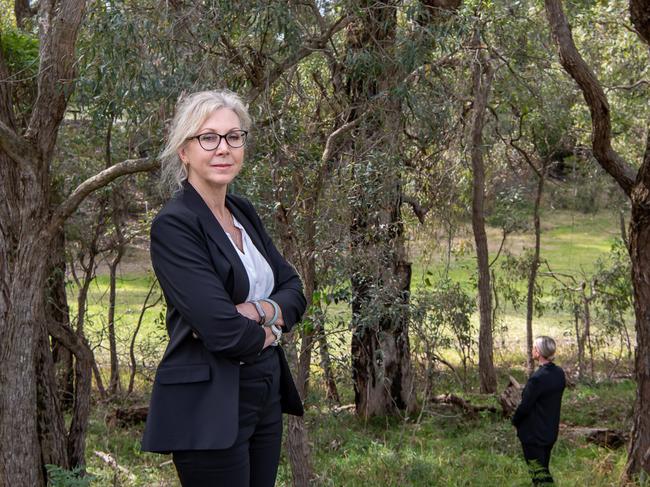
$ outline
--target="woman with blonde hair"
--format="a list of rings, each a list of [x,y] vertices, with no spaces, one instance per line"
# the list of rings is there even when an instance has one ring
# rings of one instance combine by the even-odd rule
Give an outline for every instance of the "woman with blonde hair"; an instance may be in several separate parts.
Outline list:
[[[163,182],[174,194],[153,221],[151,229],[151,260],[167,304],[166,322],[169,340],[156,374],[142,446],[144,451],[171,453],[182,486],[270,487],[274,485],[279,462],[282,433],[282,412],[302,416],[303,409],[281,346],[281,336],[300,320],[306,305],[300,278],[294,269],[277,250],[251,203],[243,197],[228,193],[228,188],[242,168],[246,143],[251,123],[246,107],[238,96],[228,91],[203,91],[186,96],[178,104],[166,146],[161,156]]]

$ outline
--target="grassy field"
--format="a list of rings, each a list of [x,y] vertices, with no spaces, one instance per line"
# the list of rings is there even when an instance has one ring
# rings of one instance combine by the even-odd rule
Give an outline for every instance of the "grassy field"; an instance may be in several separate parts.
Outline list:
[[[306,416],[317,479],[313,485],[338,487],[395,486],[429,487],[434,486],[530,486],[517,437],[508,420],[490,412],[471,419],[453,408],[436,405],[425,405],[420,417],[361,421],[349,412],[336,412],[320,402],[312,405]],[[625,381],[595,385],[580,385],[566,391],[564,400],[562,429],[552,457],[551,469],[559,486],[617,486],[627,457],[624,449],[610,450],[586,442],[583,438],[572,433],[574,427],[595,425],[629,429],[635,384]],[[139,453],[139,443],[142,426],[125,429],[107,426],[104,420],[110,408],[99,404],[93,416],[88,443],[89,470],[96,478],[92,485],[103,486],[114,485],[171,487],[178,485],[169,456]],[[109,467],[94,454],[95,450],[110,453],[128,472],[122,472]],[[277,487],[289,487],[291,483],[287,459],[283,455]],[[494,399],[470,395],[465,396],[475,402],[494,403]],[[441,383],[451,379],[441,375]],[[448,381],[448,387],[453,390],[453,383]]]
[[[337,412],[326,404],[315,364],[312,391],[308,399],[310,407],[306,416],[317,477],[314,486],[519,486],[530,485],[514,430],[505,418],[489,413],[474,418],[468,417],[451,407],[424,403],[418,417],[362,422],[349,412]],[[628,380],[578,385],[566,392],[563,409],[563,428],[550,466],[560,486],[604,486],[617,485],[625,463],[626,449],[607,450],[589,443],[572,433],[574,427],[597,425],[629,430],[636,385]],[[140,453],[139,445],[143,425],[124,429],[105,421],[114,406],[97,402],[93,409],[87,447],[88,471],[96,477],[92,485],[157,486],[174,486],[178,483],[168,456]],[[618,233],[618,218],[612,214],[584,215],[553,211],[543,216],[542,254],[556,272],[591,273],[597,259],[607,254]],[[128,362],[128,346],[151,282],[145,251],[134,251],[127,260],[118,284],[117,322],[118,343],[124,368]],[[501,319],[505,326],[495,339],[500,390],[506,386],[508,374],[524,381],[524,311],[506,308]],[[100,362],[107,364],[106,314],[108,278],[102,273],[91,286],[87,325],[88,337]],[[164,323],[160,304],[144,314],[136,345],[140,368],[152,372],[165,345]],[[429,246],[430,234],[423,230],[410,243],[414,266],[413,289],[424,287],[424,277],[440,275],[444,269],[444,249]],[[330,308],[330,327],[338,332],[331,336],[343,402],[352,402],[352,393],[346,357],[350,337],[336,322],[346,323],[349,313],[343,304]],[[560,363],[571,367],[571,316],[552,311],[535,320],[535,332],[552,334],[566,344],[560,354]],[[471,241],[471,234],[462,234],[454,240],[454,256],[450,268],[450,276],[471,289],[470,281],[475,265],[472,253],[462,251]],[[476,371],[470,367],[469,392],[461,387],[446,370],[437,371],[436,393],[454,392],[477,404],[497,405],[495,397],[476,395]],[[506,242],[506,249],[515,255],[532,245],[532,235],[511,235]],[[149,386],[145,374],[132,397],[124,401],[138,404],[146,403]],[[283,456],[277,486],[291,486],[288,461]],[[96,455],[96,451],[110,453],[126,471],[111,468]],[[500,236],[496,230],[490,230],[491,254],[496,254]],[[611,363],[598,358],[597,369],[604,372]],[[75,303],[76,288],[69,286],[70,303]],[[448,357],[454,361],[455,355],[449,350]],[[622,363],[622,372],[630,363]]]

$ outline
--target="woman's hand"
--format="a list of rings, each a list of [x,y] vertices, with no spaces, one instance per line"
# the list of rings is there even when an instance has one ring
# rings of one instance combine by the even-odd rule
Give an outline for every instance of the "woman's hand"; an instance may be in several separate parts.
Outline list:
[[[239,313],[247,318],[259,323],[261,318],[255,306],[252,302],[244,302],[246,303],[237,304],[236,308]],[[263,309],[266,316],[267,321],[271,319],[274,313],[274,309],[272,305],[264,300],[259,302]],[[279,315],[275,325],[284,327],[285,324],[282,315],[282,310],[278,307],[279,311]]]
[[[236,308],[239,313],[247,318],[259,323],[261,318],[252,302],[245,302],[237,305],[236,304]],[[266,313],[266,307],[265,310]]]
[[[266,335],[264,344],[263,349],[265,349],[275,343],[276,339],[276,338],[272,331],[270,327],[263,327],[264,330]]]

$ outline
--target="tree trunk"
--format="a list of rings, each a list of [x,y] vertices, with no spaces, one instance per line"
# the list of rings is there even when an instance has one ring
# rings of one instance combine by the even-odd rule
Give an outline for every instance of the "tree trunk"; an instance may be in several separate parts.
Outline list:
[[[127,393],[129,394],[133,393],[135,377],[137,370],[137,363],[135,353],[135,343],[142,324],[145,312],[149,309],[157,305],[163,298],[162,292],[158,294],[158,296],[154,301],[150,303],[150,299],[158,283],[158,282],[155,278],[152,282],[141,308],[136,327],[133,332],[131,339],[129,348],[130,366],[130,372]]]
[[[473,66],[473,89],[474,103],[471,133],[471,155],[473,174],[472,222],[477,256],[480,325],[479,334],[479,365],[480,389],[482,393],[496,393],[497,382],[493,359],[492,307],[488,249],[485,228],[484,208],[485,190],[485,170],[483,158],[482,133],[485,121],[485,113],[493,74],[493,69],[486,56],[477,54]],[[478,46],[480,42],[480,37],[477,30],[474,36],[474,44]]]
[[[123,244],[119,243],[115,256],[109,265],[109,302],[107,323],[110,353],[110,370],[109,393],[112,397],[121,391],[121,385],[119,373],[119,359],[117,353],[115,326],[116,292],[117,268],[122,258],[124,250]]]
[[[37,409],[41,455],[41,461],[43,465],[49,464],[58,465],[65,468],[69,468],[70,464],[67,456],[65,424],[58,392],[52,353],[50,349],[50,343],[48,329],[43,323],[38,329],[37,360],[36,372],[38,403]]]
[[[57,427],[50,427],[49,418],[38,415],[39,409],[56,401],[56,388],[47,383],[35,381],[37,372],[50,364],[41,365],[46,357],[42,350],[45,343],[49,346],[48,341],[39,335],[45,316],[44,310],[45,298],[43,284],[47,277],[47,250],[31,239],[16,249],[3,245],[2,260],[7,267],[2,277],[2,291],[0,301],[0,391],[0,439],[0,486],[44,486],[43,460],[60,460],[54,447],[46,447],[42,452],[39,436],[43,435],[48,446],[56,442]],[[35,192],[22,201],[26,204],[21,209],[24,216],[32,212],[38,216],[38,207],[43,208],[38,199],[39,194]],[[11,201],[3,197],[7,192],[4,187],[0,187],[0,200]],[[3,244],[14,237],[3,233]],[[38,388],[48,394],[37,394]]]
[[[97,224],[94,227],[91,240],[87,246],[88,258],[87,262],[85,262],[84,250],[80,250],[78,260],[79,264],[83,270],[83,276],[81,281],[76,281],[79,288],[77,298],[77,310],[76,333],[81,340],[85,341],[85,319],[87,311],[87,304],[89,288],[95,276],[96,268],[96,259],[99,252],[97,246],[101,234],[104,227],[105,209],[105,201],[100,201],[100,213]],[[107,395],[99,368],[93,354],[91,365],[97,388],[101,398],[105,399]],[[75,265],[73,261],[72,266]]]
[[[48,333],[74,354],[75,362],[75,391],[73,407],[69,430],[67,436],[67,444],[68,462],[71,468],[85,466],[85,443],[88,420],[90,412],[91,390],[92,383],[91,366],[94,361],[93,353],[84,338],[79,336],[70,328],[55,322],[49,322]]]
[[[584,321],[583,335],[581,339],[583,352],[584,353],[585,342],[589,351],[590,359],[590,380],[594,381],[594,367],[593,350],[591,342],[591,310],[590,305],[595,296],[593,286],[590,291],[590,295],[587,297],[586,290],[587,283],[583,283],[582,290]]]
[[[577,350],[578,358],[578,380],[582,381],[584,378],[584,343],[582,337],[584,336],[580,329],[580,313],[577,311],[575,311],[574,320],[574,325],[576,337]]]
[[[635,363],[635,372],[637,383],[637,395],[635,404],[633,425],[626,469],[626,476],[631,479],[643,471],[650,475],[650,281],[648,274],[650,267],[650,181],[650,129],[647,134],[644,156],[638,172],[612,148],[611,116],[608,101],[600,83],[575,46],[570,29],[559,0],[545,0],[546,13],[554,40],[559,48],[561,64],[578,84],[590,109],[592,121],[592,145],[594,156],[598,162],[619,185],[630,199],[632,208],[629,237],[629,250],[632,266],[632,280],[634,289],[635,325],[637,340]],[[630,0],[631,19],[644,42],[650,45],[650,16],[646,0]]]
[[[635,187],[632,193],[632,211],[630,227],[630,255],[632,262],[632,276],[634,287],[637,344],[635,356],[635,372],[637,384],[637,394],[634,411],[634,420],[626,469],[627,474],[630,478],[642,470],[650,475],[650,279],[649,274],[650,264],[650,131],[649,129],[643,164],[640,168]]]
[[[287,418],[287,451],[291,467],[293,487],[309,487],[314,479],[314,475],[308,439],[308,434],[305,423],[304,418],[290,415]],[[295,366],[298,362],[298,358],[296,355],[295,337],[291,336],[289,342],[285,343],[284,347],[289,363]],[[298,381],[296,384],[301,397],[304,401],[304,382]]]
[[[533,340],[533,325],[534,303],[534,296],[536,280],[540,259],[541,234],[540,211],[541,201],[546,174],[546,166],[545,164],[537,175],[538,179],[537,190],[534,204],[533,215],[535,235],[535,243],[534,252],[531,261],[528,279],[527,294],[526,334],[527,346],[527,370],[529,376],[534,372],[534,361],[532,356]]]
[[[293,487],[308,487],[312,483],[314,476],[307,430],[304,417],[288,415],[287,420],[287,451],[291,467]],[[296,377],[296,384],[300,397],[304,402],[308,385],[311,359],[311,343],[313,339],[313,330],[307,331],[300,329],[293,332],[289,335],[283,346],[292,369],[297,372]],[[306,262],[301,268],[307,305],[307,310],[311,306],[315,283],[315,220],[310,208],[317,203],[317,198],[312,198],[307,204],[307,220],[305,232]],[[282,227],[282,245],[283,255],[293,262],[301,262],[300,255],[297,243],[292,237],[292,223],[288,219],[284,207],[280,206],[276,216]],[[301,352],[299,357],[296,350],[297,333],[300,333],[301,343]]]
[[[361,0],[355,3],[359,13],[357,24],[347,32],[347,57],[353,65],[358,57],[374,63],[381,74],[353,66],[348,73],[348,98],[352,111],[350,119],[355,119],[361,106],[371,111],[371,116],[359,124],[358,135],[354,139],[354,159],[352,165],[354,186],[352,198],[351,249],[352,320],[353,332],[351,349],[356,411],[360,416],[395,415],[401,410],[411,411],[415,408],[408,331],[408,311],[410,288],[411,266],[406,257],[401,209],[402,200],[401,167],[402,162],[395,150],[400,144],[401,102],[391,91],[399,82],[400,70],[394,57],[398,2],[394,1],[379,3]]]
[[[335,404],[340,405],[340,398],[337,387],[336,382],[332,368],[328,342],[322,320],[319,317],[315,332],[318,338],[317,338],[320,354],[320,363],[324,376],[326,384],[326,399],[333,401]]]
[[[30,0],[14,0],[14,12],[16,19],[17,26],[22,30],[25,26],[25,21],[33,17],[35,12],[30,6]]]
[[[65,277],[66,272],[65,249],[65,233],[63,227],[56,235],[50,254],[51,260],[48,283],[46,307],[46,317],[64,326],[70,327],[70,317],[67,299]],[[61,407],[65,410],[70,410],[73,404],[74,396],[74,362],[72,353],[56,340],[52,340],[52,352],[55,365]]]

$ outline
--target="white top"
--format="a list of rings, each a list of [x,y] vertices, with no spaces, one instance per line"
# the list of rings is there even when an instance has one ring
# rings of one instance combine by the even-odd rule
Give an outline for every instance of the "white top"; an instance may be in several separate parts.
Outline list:
[[[274,279],[273,272],[269,264],[253,243],[242,225],[233,217],[233,225],[240,230],[242,238],[243,253],[237,246],[228,232],[226,232],[230,240],[247,272],[249,283],[249,292],[246,301],[256,301],[260,299],[269,297],[274,287]]]

